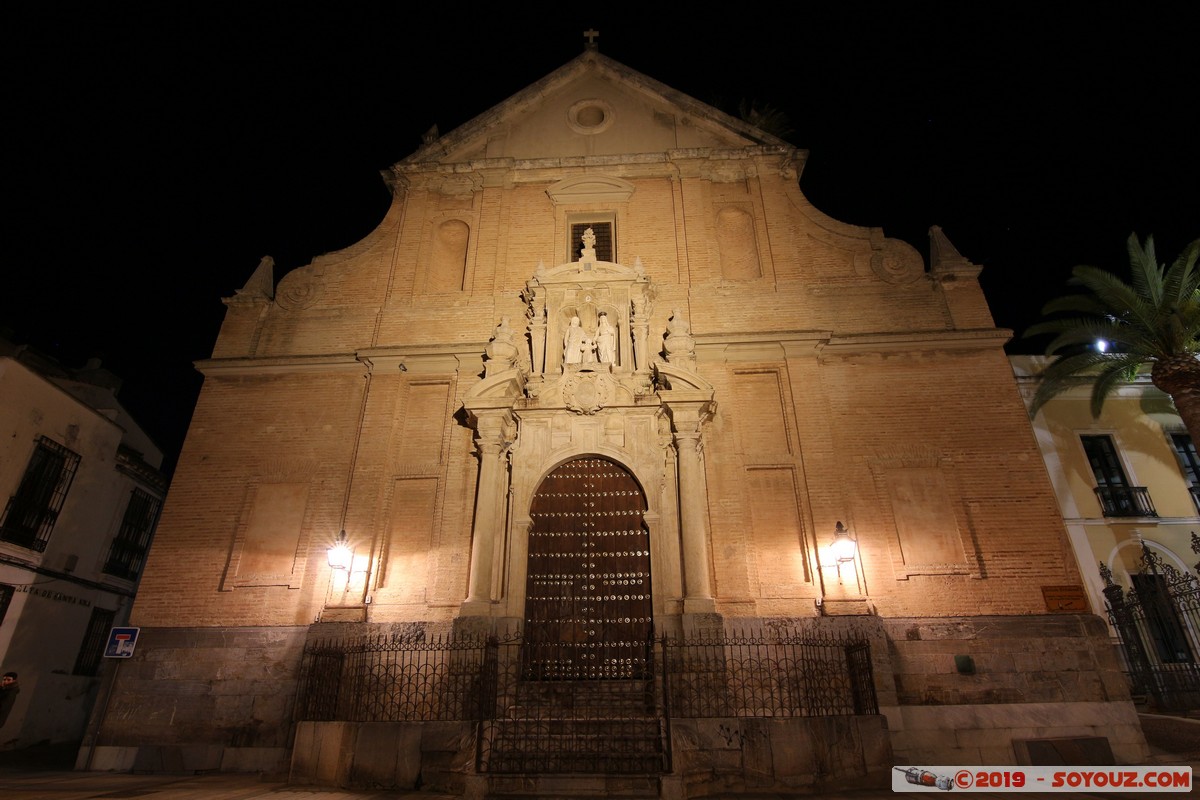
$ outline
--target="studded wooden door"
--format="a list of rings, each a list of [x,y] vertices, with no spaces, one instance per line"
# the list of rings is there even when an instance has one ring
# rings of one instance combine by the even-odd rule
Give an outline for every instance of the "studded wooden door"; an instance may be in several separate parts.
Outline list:
[[[607,458],[583,457],[561,464],[544,479],[532,500],[526,596],[523,673],[527,680],[637,678],[645,676],[652,614],[648,532],[643,519],[646,503],[641,489],[629,471]]]

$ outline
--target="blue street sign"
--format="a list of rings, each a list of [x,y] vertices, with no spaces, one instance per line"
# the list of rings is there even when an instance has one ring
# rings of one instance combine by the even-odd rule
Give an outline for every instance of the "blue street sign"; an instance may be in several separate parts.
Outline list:
[[[111,630],[104,654],[104,658],[130,658],[134,653],[137,638],[140,628],[136,627],[115,627]]]

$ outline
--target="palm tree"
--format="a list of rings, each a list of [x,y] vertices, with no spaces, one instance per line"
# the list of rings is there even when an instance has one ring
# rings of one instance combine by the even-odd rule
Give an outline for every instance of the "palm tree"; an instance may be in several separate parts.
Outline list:
[[[1050,355],[1068,351],[1041,372],[1039,385],[1031,405],[1031,415],[1054,396],[1082,382],[1092,382],[1091,411],[1098,417],[1106,398],[1120,383],[1132,380],[1140,368],[1151,363],[1150,382],[1171,397],[1194,442],[1200,442],[1200,267],[1196,266],[1200,250],[1200,238],[1191,242],[1169,267],[1157,264],[1152,236],[1147,237],[1144,247],[1132,233],[1127,243],[1132,279],[1130,284],[1104,269],[1088,266],[1075,266],[1071,284],[1083,287],[1086,292],[1054,299],[1043,308],[1044,315],[1065,312],[1071,315],[1047,320],[1031,327],[1024,335],[1057,334],[1045,351]],[[1110,343],[1106,353],[1093,347],[1097,339]]]

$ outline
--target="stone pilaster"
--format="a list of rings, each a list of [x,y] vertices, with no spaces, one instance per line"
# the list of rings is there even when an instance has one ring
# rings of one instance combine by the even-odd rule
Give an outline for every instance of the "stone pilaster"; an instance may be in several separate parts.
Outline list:
[[[677,409],[673,409],[674,439],[677,451],[681,532],[685,591],[684,613],[701,613],[715,610],[710,573],[711,567],[708,546],[709,531],[707,509],[707,489],[702,454],[702,443],[700,429],[703,419],[696,413],[679,414]]]
[[[495,543],[502,537],[508,488],[508,476],[506,452],[513,423],[512,411],[504,408],[472,413],[472,421],[476,432],[475,441],[480,461],[480,469],[474,518],[468,590],[468,596],[463,606],[464,615],[486,614],[491,600],[495,547]]]

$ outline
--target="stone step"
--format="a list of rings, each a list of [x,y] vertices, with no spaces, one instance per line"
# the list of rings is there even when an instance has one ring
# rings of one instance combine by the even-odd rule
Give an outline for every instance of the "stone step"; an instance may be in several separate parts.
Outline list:
[[[597,772],[607,775],[662,773],[666,771],[665,761],[661,756],[629,757],[619,759],[577,756],[565,756],[536,757],[528,756],[493,757],[487,761],[487,772],[491,775],[526,774],[549,775],[568,775]]]
[[[624,798],[659,798],[661,791],[661,781],[657,774],[630,774],[616,775],[598,773],[567,775],[523,774],[490,775],[488,779],[488,797],[502,797],[506,800],[545,800],[549,798],[589,797]]]
[[[590,772],[630,774],[662,772],[666,767],[661,722],[656,716],[636,719],[578,720],[574,719],[514,720],[494,720],[490,724],[487,736],[486,760],[488,773],[583,773]]]
[[[585,703],[599,703],[611,701],[629,701],[640,702],[652,699],[654,694],[653,682],[639,680],[635,681],[617,681],[521,681],[516,688],[516,702],[527,703],[574,705]]]
[[[656,717],[655,709],[651,703],[627,701],[615,701],[593,705],[584,704],[568,707],[515,703],[503,711],[501,719],[617,719],[651,717]]]
[[[661,721],[658,717],[624,718],[565,718],[560,716],[551,718],[506,718],[491,721],[493,731],[499,735],[509,735],[526,738],[542,736],[568,736],[629,738],[635,737],[658,738],[662,730]]]

